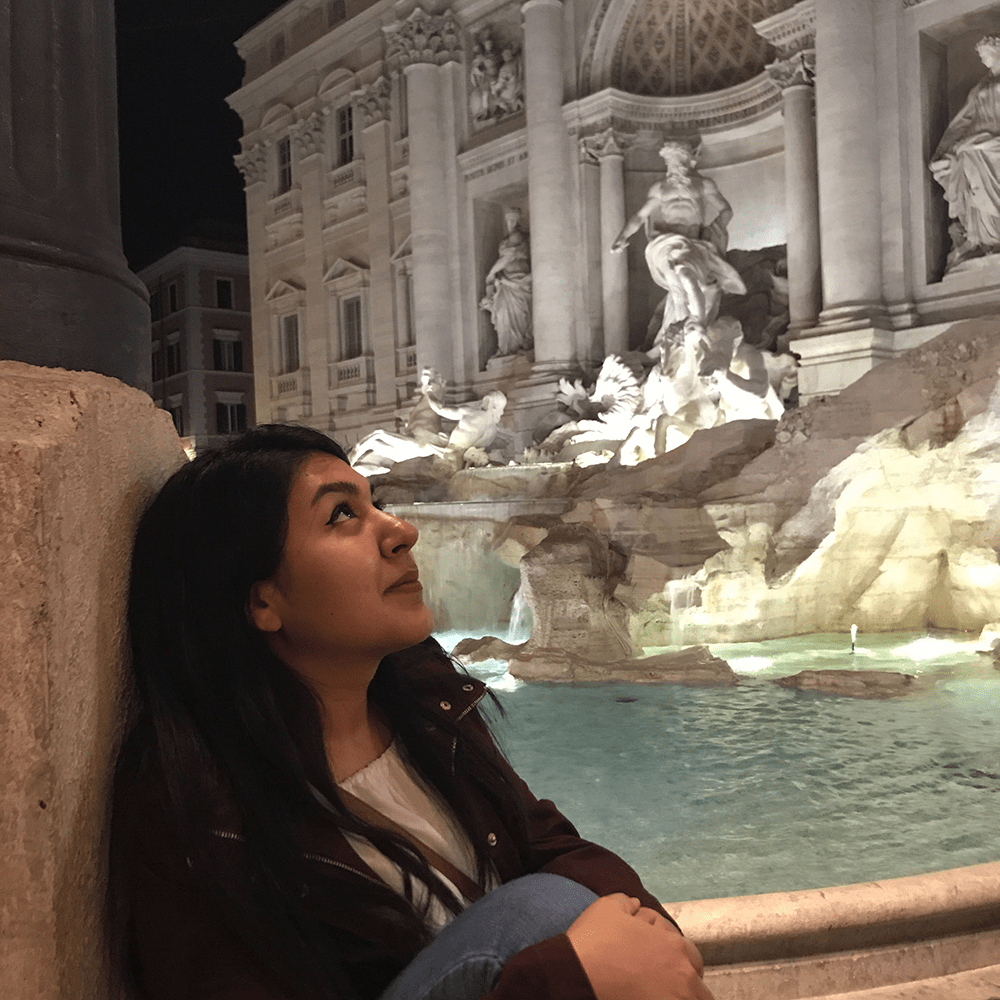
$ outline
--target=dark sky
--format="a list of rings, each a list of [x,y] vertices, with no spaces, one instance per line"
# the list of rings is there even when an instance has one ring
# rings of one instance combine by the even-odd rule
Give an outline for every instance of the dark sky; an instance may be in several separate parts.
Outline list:
[[[245,232],[245,205],[241,178],[232,161],[241,131],[241,121],[225,102],[225,97],[240,87],[243,65],[232,43],[251,26],[284,4],[282,0],[116,0],[122,219],[124,249],[131,268],[136,271],[157,258],[190,233],[214,229],[203,220],[220,222]]]

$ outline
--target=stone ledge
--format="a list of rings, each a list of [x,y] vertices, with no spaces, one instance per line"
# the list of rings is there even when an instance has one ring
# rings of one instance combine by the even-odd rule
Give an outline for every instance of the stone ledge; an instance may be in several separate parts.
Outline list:
[[[718,1000],[780,1000],[863,989],[950,974],[991,964],[1000,950],[1000,861],[901,878],[818,889],[663,904],[699,948],[708,967],[705,981]]]

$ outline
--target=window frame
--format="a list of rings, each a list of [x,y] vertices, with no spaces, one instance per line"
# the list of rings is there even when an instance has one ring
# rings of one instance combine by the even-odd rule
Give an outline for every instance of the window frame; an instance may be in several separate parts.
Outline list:
[[[229,277],[215,276],[215,308],[228,311],[235,311],[235,282],[233,278]],[[219,291],[221,287],[227,287],[229,304],[225,305],[221,305]]]
[[[277,168],[277,195],[287,194],[292,188],[293,182],[291,139],[288,135],[279,139],[276,144]]]
[[[279,316],[278,322],[279,374],[284,375],[291,374],[301,369],[301,325],[298,311],[292,311]],[[288,348],[289,342],[289,328],[292,320],[294,320],[294,330],[295,342],[294,359],[290,355]],[[295,365],[291,366],[291,360],[295,360]]]
[[[355,157],[355,148],[354,125],[353,105],[349,103],[338,108],[336,118],[338,161],[338,166],[345,166],[354,161]]]

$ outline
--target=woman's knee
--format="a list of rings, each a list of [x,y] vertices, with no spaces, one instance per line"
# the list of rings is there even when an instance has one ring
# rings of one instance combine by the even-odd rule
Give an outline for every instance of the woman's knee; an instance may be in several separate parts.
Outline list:
[[[599,897],[592,891],[568,878],[550,873],[534,873],[516,879],[494,890],[479,902],[491,901],[491,908],[502,909],[516,915],[521,920],[537,919],[548,927],[557,928],[550,933],[559,933],[567,928],[573,920]]]

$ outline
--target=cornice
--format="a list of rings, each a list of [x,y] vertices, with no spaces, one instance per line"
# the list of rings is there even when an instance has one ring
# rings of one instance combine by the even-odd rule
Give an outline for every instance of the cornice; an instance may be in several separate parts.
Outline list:
[[[758,22],[754,26],[756,31],[777,49],[780,59],[786,59],[802,50],[815,47],[816,19],[815,4],[816,0],[801,0],[796,4],[787,10]]]
[[[612,128],[628,134],[653,129],[667,135],[721,131],[763,118],[781,104],[781,90],[765,71],[744,84],[709,94],[667,98],[638,96],[609,88],[565,105],[563,110],[569,131],[582,136],[593,135]]]

